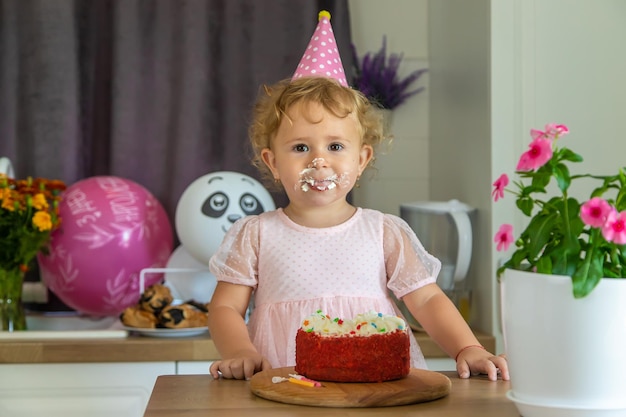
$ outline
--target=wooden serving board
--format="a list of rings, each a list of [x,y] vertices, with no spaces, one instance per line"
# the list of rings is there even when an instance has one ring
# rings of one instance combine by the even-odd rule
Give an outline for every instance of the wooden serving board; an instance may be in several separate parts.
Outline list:
[[[449,394],[451,385],[449,378],[443,374],[426,370],[412,369],[407,377],[397,380],[378,383],[354,383],[322,382],[322,387],[308,387],[288,382],[272,383],[272,377],[276,376],[285,377],[296,372],[293,367],[284,367],[260,372],[252,376],[250,383],[251,390],[255,395],[270,400],[290,404],[304,405],[324,407],[379,407],[405,405],[429,401],[441,398]]]

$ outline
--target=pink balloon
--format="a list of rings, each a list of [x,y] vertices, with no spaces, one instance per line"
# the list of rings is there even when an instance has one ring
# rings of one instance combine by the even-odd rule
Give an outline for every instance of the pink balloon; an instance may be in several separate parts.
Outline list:
[[[99,316],[119,314],[127,307],[137,302],[140,296],[139,275],[143,268],[165,266],[173,249],[173,237],[172,228],[164,208],[150,192],[135,182],[114,176],[100,176],[85,179],[75,183],[65,190],[59,208],[63,226],[52,234],[49,256],[40,254],[38,258],[43,282],[68,306],[82,313]],[[145,274],[146,287],[162,279],[162,274]]]

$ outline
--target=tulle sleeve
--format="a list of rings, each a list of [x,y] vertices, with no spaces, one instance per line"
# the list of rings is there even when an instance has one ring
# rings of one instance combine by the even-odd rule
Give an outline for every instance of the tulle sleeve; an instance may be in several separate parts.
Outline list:
[[[387,286],[398,299],[411,292],[428,284],[435,282],[441,268],[441,264],[439,260],[427,252],[412,229],[402,218],[389,214],[385,214],[383,226],[383,243],[385,255],[385,261],[388,280]]]
[[[235,284],[245,285],[256,288],[258,281],[257,267],[258,263],[259,231],[259,220],[258,216],[252,215],[243,218],[233,224],[226,234],[220,246],[214,255],[210,258],[209,265],[209,269],[218,281],[223,281]]]

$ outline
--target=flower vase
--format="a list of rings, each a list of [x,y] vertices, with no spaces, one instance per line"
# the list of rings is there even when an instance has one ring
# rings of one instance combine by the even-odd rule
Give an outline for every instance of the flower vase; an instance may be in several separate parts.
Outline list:
[[[562,416],[573,417],[626,417],[626,398],[624,394],[624,376],[626,372],[624,349],[626,342],[626,279],[603,278],[594,290],[588,296],[577,299],[573,296],[572,279],[568,276],[550,275],[506,269],[501,281],[502,313],[504,340],[511,378],[511,391],[507,394],[524,417]]]
[[[0,268],[0,331],[9,331],[26,330],[26,321],[25,312],[21,301],[22,297],[22,289],[24,278],[24,272],[18,268],[12,269],[6,269]]]

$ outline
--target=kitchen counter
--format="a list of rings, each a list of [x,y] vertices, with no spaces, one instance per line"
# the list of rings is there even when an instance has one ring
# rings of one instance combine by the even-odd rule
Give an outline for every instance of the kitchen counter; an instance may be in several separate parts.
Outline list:
[[[215,346],[209,335],[179,338],[156,338],[135,335],[131,333],[128,337],[107,339],[56,339],[0,340],[0,363],[11,364],[46,363],[131,362],[186,361],[210,361],[219,359],[219,355]],[[426,358],[444,358],[448,356],[424,333],[414,332]],[[481,332],[475,332],[480,342],[492,353],[495,349],[495,337]]]
[[[98,410],[102,416],[137,417],[142,416],[158,377],[162,375],[208,375],[208,363],[220,357],[208,332],[197,336],[174,338],[148,337],[117,329],[100,331],[47,331],[42,334],[33,329],[20,334],[0,333],[0,374],[4,375],[0,380],[0,416],[33,416],[33,403],[43,411],[39,414],[54,417],[64,417],[70,415],[92,415],[94,410]],[[442,361],[454,363],[452,359],[436,359],[446,357],[425,333],[419,333],[418,338],[429,361]],[[481,334],[479,338],[487,347],[494,346],[494,337]],[[441,368],[453,369],[449,364]]]
[[[445,397],[434,401],[403,406],[372,408],[327,408],[292,405],[266,400],[256,396],[251,392],[249,382],[237,380],[214,380],[208,375],[191,375],[159,376],[151,395],[144,417],[163,417],[184,415],[188,417],[213,415],[214,414],[243,417],[290,416],[317,416],[336,417],[368,416],[372,417],[395,416],[438,417],[520,417],[515,406],[505,395],[510,388],[510,383],[503,381],[493,382],[482,376],[474,377],[464,380],[458,378],[455,373],[445,372],[452,382],[451,393]]]

